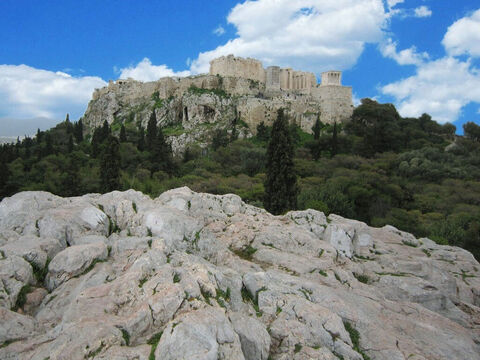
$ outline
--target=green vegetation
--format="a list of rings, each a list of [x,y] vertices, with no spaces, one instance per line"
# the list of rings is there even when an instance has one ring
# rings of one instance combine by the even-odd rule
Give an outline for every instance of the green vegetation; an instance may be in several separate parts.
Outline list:
[[[333,125],[317,123],[314,135],[303,132],[296,126],[288,126],[292,152],[291,184],[296,178],[298,193],[296,207],[293,200],[294,189],[277,193],[290,195],[293,201],[284,201],[274,212],[310,208],[363,221],[373,226],[391,225],[420,237],[427,237],[438,243],[464,247],[480,260],[480,126],[470,122],[464,125],[465,136],[455,136],[455,128],[452,124],[440,125],[425,114],[417,118],[401,118],[392,105],[366,99],[355,109],[350,123]],[[274,188],[279,184],[267,180],[267,167],[273,170],[271,155],[266,153],[274,129],[259,123],[257,136],[246,140],[237,140],[221,130],[213,147],[203,150],[192,144],[183,158],[174,159],[163,135],[180,132],[181,128],[136,128],[134,119],[126,126],[126,141],[113,144],[112,131],[106,122],[94,131],[92,137],[83,136],[81,122],[73,123],[65,121],[47,131],[39,131],[35,137],[0,146],[0,198],[25,190],[43,190],[62,196],[74,196],[102,191],[108,187],[120,190],[135,189],[155,197],[167,190],[182,186],[188,186],[195,191],[217,194],[235,193],[248,203],[257,206],[264,206],[265,184]],[[111,158],[118,159],[118,182],[109,183],[116,178],[116,165],[113,170]],[[251,259],[253,247],[237,254]],[[42,269],[35,269],[42,282]],[[118,158],[112,144],[118,147]],[[108,177],[103,169],[113,172]],[[265,207],[270,208],[270,203],[265,200]],[[284,165],[291,162],[279,160]],[[237,126],[243,125],[237,118]]]
[[[164,332],[160,332],[155,334],[147,341],[147,344],[151,345],[151,351],[149,355],[149,360],[155,360],[155,352],[159,342],[163,333]]]
[[[126,346],[129,346],[130,342],[130,336],[127,330],[123,329],[120,329],[122,333],[122,336],[125,342]]]
[[[30,285],[27,284],[22,287],[17,297],[16,303],[12,310],[15,311],[19,309],[22,309],[26,302],[26,295],[32,291],[33,290]]]
[[[196,86],[192,84],[189,89],[189,92],[192,94],[198,95],[207,94],[212,94],[216,95],[220,97],[229,97],[229,95],[224,91],[225,90],[213,88],[215,89],[209,89],[199,88]]]
[[[250,261],[252,260],[253,255],[257,250],[257,249],[252,247],[249,245],[247,245],[247,246],[239,250],[230,249],[235,253],[235,254],[243,259]]]
[[[362,356],[364,360],[370,360],[370,357],[363,352],[360,347],[360,335],[358,331],[348,322],[345,321],[344,324],[346,330],[349,334],[353,345],[353,349],[357,352]]]

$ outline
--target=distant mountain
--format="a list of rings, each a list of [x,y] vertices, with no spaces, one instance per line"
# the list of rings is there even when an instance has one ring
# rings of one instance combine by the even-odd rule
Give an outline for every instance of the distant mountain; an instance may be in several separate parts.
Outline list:
[[[12,137],[16,139],[18,136],[33,135],[36,133],[38,128],[42,130],[47,130],[55,126],[61,120],[42,117],[35,117],[37,118],[26,119],[4,118],[0,118],[0,139],[3,139]],[[2,141],[0,140],[0,144]]]

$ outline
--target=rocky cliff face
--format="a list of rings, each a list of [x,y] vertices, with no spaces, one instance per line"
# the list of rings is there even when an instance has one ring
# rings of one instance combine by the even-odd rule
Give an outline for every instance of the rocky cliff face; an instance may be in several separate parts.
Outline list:
[[[376,359],[395,360],[480,359],[480,266],[468,252],[459,248],[438,245],[427,239],[417,239],[392,227],[372,228],[359,222],[310,210],[293,212],[277,217],[244,203],[235,195],[217,196],[195,193],[184,187],[164,193],[154,200],[136,191],[91,194],[75,198],[61,198],[45,192],[24,192],[3,200],[0,207],[0,359],[195,359],[199,360]]]
[[[96,90],[82,119],[88,131],[101,125],[106,120],[117,133],[122,123],[133,128],[140,126],[146,127],[152,111],[156,112],[158,125],[162,126],[175,154],[182,154],[186,147],[192,144],[205,146],[209,143],[216,129],[226,129],[230,133],[235,126],[240,137],[247,137],[256,132],[256,126],[262,121],[270,125],[276,118],[278,109],[285,108],[291,119],[305,131],[310,132],[321,110],[322,102],[314,99],[309,94],[297,94],[285,92],[269,93],[262,84],[248,79],[207,75],[194,77],[161,79],[155,82],[144,83],[132,80],[110,83],[108,87]],[[323,121],[329,122],[328,118]]]

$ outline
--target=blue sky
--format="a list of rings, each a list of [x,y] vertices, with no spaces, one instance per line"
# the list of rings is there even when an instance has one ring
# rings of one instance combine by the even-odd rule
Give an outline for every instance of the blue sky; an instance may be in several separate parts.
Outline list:
[[[393,102],[403,116],[418,116],[425,112],[441,123],[452,121],[459,129],[465,121],[480,122],[480,3],[472,0],[293,0],[258,0],[254,1],[212,0],[205,1],[79,0],[1,0],[0,8],[0,137],[33,133],[37,123],[44,128],[63,119],[67,111],[75,121],[82,115],[94,88],[104,86],[107,80],[130,76],[145,81],[171,75],[184,76],[208,71],[208,61],[217,56],[229,54],[259,58],[266,65],[276,64],[319,73],[326,70],[339,69],[344,71],[343,83],[353,86],[355,100],[370,96],[381,102]]]

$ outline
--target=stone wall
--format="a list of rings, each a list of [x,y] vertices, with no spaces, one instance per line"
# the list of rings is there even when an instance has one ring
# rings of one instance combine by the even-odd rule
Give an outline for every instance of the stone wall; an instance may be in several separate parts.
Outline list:
[[[312,89],[312,97],[319,102],[321,109],[321,121],[324,123],[331,123],[335,122],[340,123],[349,119],[353,113],[352,88],[350,87],[334,85],[322,85]]]
[[[265,83],[265,71],[261,62],[255,59],[247,58],[246,59],[233,56],[232,54],[215,59],[210,62],[210,75],[216,75],[236,77],[245,78]]]

